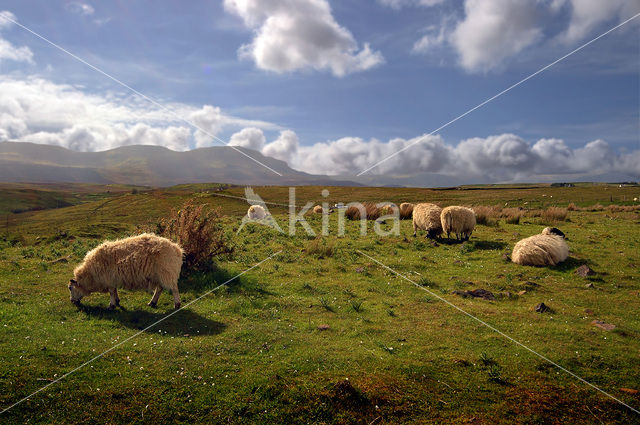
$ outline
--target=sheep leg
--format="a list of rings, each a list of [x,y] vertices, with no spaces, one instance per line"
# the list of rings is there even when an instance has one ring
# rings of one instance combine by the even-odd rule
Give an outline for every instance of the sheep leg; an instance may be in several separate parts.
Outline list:
[[[181,306],[181,304],[179,292],[177,286],[171,290],[174,298],[174,307],[175,309],[179,309]]]
[[[110,296],[110,300],[109,309],[111,310],[115,309],[116,306],[119,305],[119,299],[117,293],[117,289],[111,289],[109,290]]]
[[[414,230],[413,237],[416,237],[417,233],[417,228],[415,223],[414,222],[413,227]]]
[[[151,300],[148,304],[150,307],[155,308],[157,307],[157,303],[160,295],[162,291],[162,287],[158,286],[156,286],[154,293]]]

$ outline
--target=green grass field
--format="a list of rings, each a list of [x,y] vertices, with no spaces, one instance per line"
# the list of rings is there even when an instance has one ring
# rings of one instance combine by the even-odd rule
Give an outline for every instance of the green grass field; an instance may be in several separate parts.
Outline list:
[[[295,204],[356,201],[433,202],[441,204],[524,206],[532,210],[575,203],[579,208],[601,204],[604,209],[570,211],[566,222],[548,223],[528,214],[517,224],[480,225],[465,245],[442,239],[435,247],[421,235],[413,239],[411,221],[401,221],[400,236],[377,237],[370,221],[367,236],[359,235],[359,223],[346,221],[346,235],[338,237],[337,213],[330,215],[329,236],[311,237],[298,225],[295,237],[252,223],[236,233],[247,207],[242,188],[213,185],[182,185],[160,190],[95,187],[26,188],[6,184],[0,190],[0,299],[0,409],[4,409],[132,336],[137,335],[1,415],[1,423],[226,423],[301,424],[466,423],[483,424],[640,423],[640,415],[443,302],[440,296],[632,407],[640,410],[640,211],[607,209],[608,205],[633,205],[640,188],[585,184],[570,188],[533,185],[514,187],[471,187],[451,190],[331,187],[329,197],[323,199],[320,187],[297,187]],[[149,293],[121,291],[122,310],[108,311],[109,294],[95,294],[84,299],[81,310],[70,303],[66,284],[87,251],[104,240],[135,234],[190,199],[221,209],[224,227],[235,243],[235,254],[218,259],[216,270],[180,280],[183,306],[278,251],[276,256],[149,329],[145,328],[173,311],[173,298],[164,292],[156,309],[148,308]],[[555,268],[520,267],[502,258],[519,239],[537,233],[549,223],[566,232],[571,252],[569,259]],[[288,204],[288,187],[253,187],[265,201]],[[452,292],[480,288],[491,291],[497,299],[464,298]],[[287,228],[286,206],[269,206],[280,226]],[[597,273],[585,279],[574,272],[585,263]],[[306,219],[318,234],[321,226],[321,216],[309,215]],[[608,332],[591,324],[596,319],[617,326]],[[419,287],[377,264],[372,257],[416,283]],[[553,311],[539,314],[533,308],[542,301]],[[54,199],[66,199],[71,205],[60,209]],[[27,211],[43,204],[46,210]]]

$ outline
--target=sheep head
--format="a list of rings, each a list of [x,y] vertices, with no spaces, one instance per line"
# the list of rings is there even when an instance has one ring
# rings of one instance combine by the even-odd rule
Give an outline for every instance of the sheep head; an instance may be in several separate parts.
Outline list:
[[[542,234],[551,235],[555,235],[560,236],[565,239],[566,239],[566,235],[560,230],[558,228],[552,227],[554,228],[548,227],[543,230]]]
[[[87,291],[82,288],[75,279],[70,279],[68,287],[70,294],[70,300],[74,305],[79,305],[82,298],[87,295]]]

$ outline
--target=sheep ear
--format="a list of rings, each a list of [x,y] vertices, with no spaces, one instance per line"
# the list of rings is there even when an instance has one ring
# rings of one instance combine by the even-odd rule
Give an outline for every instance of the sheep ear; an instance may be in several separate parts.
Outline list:
[[[77,284],[77,281],[74,279],[70,279],[70,285],[73,286]]]

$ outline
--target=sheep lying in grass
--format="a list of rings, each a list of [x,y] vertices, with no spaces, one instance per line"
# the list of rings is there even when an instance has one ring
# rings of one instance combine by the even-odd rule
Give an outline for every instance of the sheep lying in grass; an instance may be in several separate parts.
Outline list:
[[[402,220],[407,219],[411,219],[414,207],[414,204],[410,203],[401,203],[399,207],[400,215],[400,219]]]
[[[249,207],[247,214],[250,219],[255,220],[259,220],[264,219],[267,215],[266,211],[262,206],[258,205],[253,205]]]
[[[450,206],[443,209],[441,215],[441,223],[443,231],[447,234],[447,238],[449,238],[450,233],[454,233],[457,239],[468,240],[474,230],[476,223],[476,217],[474,212],[472,209],[460,206]]]
[[[413,236],[416,237],[418,229],[427,231],[426,237],[432,239],[438,237],[443,231],[441,224],[441,214],[442,210],[438,205],[430,203],[421,203],[415,205],[413,208],[413,226],[414,232]]]
[[[566,260],[568,256],[569,249],[565,239],[565,235],[559,229],[547,227],[539,234],[520,240],[514,247],[512,254],[512,261],[517,264],[535,266],[554,266]]]
[[[117,289],[140,290],[154,291],[153,296],[148,305],[156,307],[158,299],[163,289],[170,290],[173,295],[175,308],[180,308],[180,298],[178,288],[178,280],[183,260],[183,251],[180,246],[167,239],[151,234],[144,234],[132,237],[114,241],[107,241],[87,253],[83,261],[74,271],[74,277],[68,285],[71,302],[79,306],[81,298],[95,292],[110,292],[110,310],[120,304]]]

